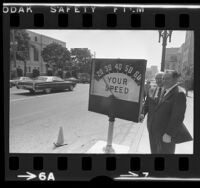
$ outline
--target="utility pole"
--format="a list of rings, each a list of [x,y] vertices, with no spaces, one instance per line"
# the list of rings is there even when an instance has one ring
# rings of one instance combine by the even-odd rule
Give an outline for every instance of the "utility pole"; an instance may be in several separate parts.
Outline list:
[[[159,44],[160,42],[161,37],[163,41],[162,42],[162,52],[161,67],[161,71],[164,71],[165,69],[165,56],[166,52],[167,40],[169,37],[169,42],[171,42],[171,40],[172,30],[161,30],[157,31],[159,32]]]

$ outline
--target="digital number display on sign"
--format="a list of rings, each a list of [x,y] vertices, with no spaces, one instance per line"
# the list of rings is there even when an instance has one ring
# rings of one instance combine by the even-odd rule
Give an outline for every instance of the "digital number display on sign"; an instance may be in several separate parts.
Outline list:
[[[136,59],[94,59],[92,63],[92,72],[90,90],[89,110],[105,114],[109,114],[110,110],[112,110],[112,113],[117,117],[124,119],[137,121],[136,115],[137,117],[140,111],[141,105],[141,97],[143,92],[144,80],[146,68],[146,60]],[[122,113],[122,107],[124,111]],[[133,115],[134,111],[136,114]],[[127,111],[130,110],[130,112]]]

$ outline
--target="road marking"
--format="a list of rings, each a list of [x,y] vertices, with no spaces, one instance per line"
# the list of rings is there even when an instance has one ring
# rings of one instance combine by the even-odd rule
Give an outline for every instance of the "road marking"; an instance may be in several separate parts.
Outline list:
[[[47,94],[43,94],[38,96],[34,96],[32,97],[28,96],[25,98],[14,99],[10,99],[10,102],[14,102],[27,100],[30,99],[43,97],[48,96],[54,96],[56,94],[65,94],[69,92],[67,91],[65,92],[53,93]],[[77,92],[74,91],[73,93],[75,94]],[[69,93],[71,93],[70,91]]]
[[[30,99],[39,98],[47,96],[54,96],[54,93],[53,93],[49,94],[44,94],[37,96],[30,97],[28,96],[25,98],[15,99],[11,99],[10,102],[22,101]],[[55,93],[55,94],[59,94],[57,93]],[[63,93],[65,93],[64,91]]]
[[[11,99],[10,102],[22,101],[30,99],[43,97],[44,95],[41,96],[29,97],[17,99]],[[46,95],[45,94],[45,96],[46,96]]]
[[[54,94],[54,93],[50,93],[52,94],[43,94],[39,96],[35,96],[31,97],[27,96],[26,98],[12,99],[10,99],[10,102],[24,101],[25,100],[36,98],[43,97],[48,95],[49,96],[54,96]],[[13,95],[14,94],[18,94],[18,92],[11,92],[9,93]],[[65,93],[64,94],[67,92],[61,92],[61,94]],[[59,94],[60,93],[56,93],[55,94]]]
[[[40,114],[46,112],[45,110],[42,110],[42,111],[31,112],[31,113],[28,113],[24,115],[18,116],[17,117],[10,118],[10,121],[13,121],[18,119],[25,118],[26,117],[27,118],[28,116],[33,116],[37,114]],[[11,117],[11,116],[10,117]]]

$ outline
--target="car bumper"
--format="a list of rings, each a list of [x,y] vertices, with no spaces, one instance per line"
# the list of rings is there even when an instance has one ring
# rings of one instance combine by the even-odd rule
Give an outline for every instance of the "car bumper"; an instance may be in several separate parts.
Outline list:
[[[33,86],[30,86],[18,85],[18,88],[21,89],[32,89],[33,91]]]

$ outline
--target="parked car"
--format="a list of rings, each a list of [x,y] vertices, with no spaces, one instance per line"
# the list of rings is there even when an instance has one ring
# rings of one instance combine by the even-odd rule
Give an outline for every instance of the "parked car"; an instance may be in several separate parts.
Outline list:
[[[67,81],[71,81],[75,83],[79,83],[79,79],[78,79],[74,77],[69,77],[71,78],[66,78],[63,80]]]
[[[18,85],[19,88],[22,89],[28,90],[32,93],[38,92],[42,92],[49,93],[54,90],[55,91],[63,90],[67,89],[71,91],[73,90],[73,89],[76,85],[77,84],[71,81],[65,81],[62,79],[56,76],[40,76],[35,79],[30,81],[19,82]]]
[[[16,80],[14,79],[12,80],[10,80],[10,88],[11,88],[15,86],[16,86]]]
[[[18,86],[17,86],[20,81],[22,81],[33,80],[29,77],[18,77],[18,78],[11,80],[10,81],[10,87],[16,86],[18,89]]]
[[[78,76],[80,83],[90,83],[90,75],[87,73],[78,73]]]
[[[18,87],[19,82],[30,81],[32,81],[32,78],[28,77],[20,77],[17,81],[16,79],[15,86],[18,88],[16,89],[20,89]]]

